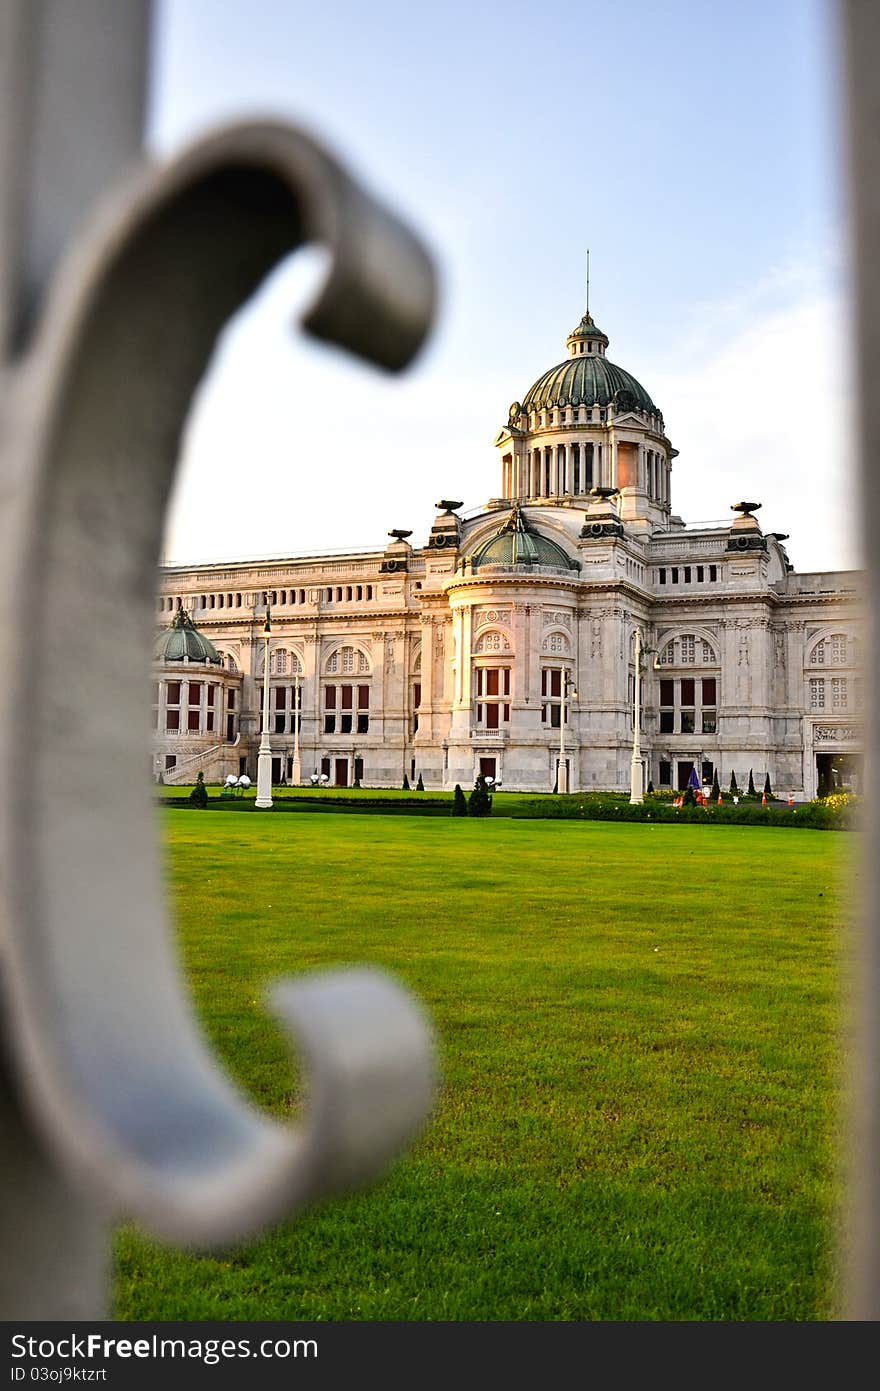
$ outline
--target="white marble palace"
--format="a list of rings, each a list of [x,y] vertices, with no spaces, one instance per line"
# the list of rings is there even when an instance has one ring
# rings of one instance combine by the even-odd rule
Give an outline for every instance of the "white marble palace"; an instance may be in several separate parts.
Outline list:
[[[673,448],[660,410],[637,380],[607,358],[608,339],[587,313],[566,340],[568,358],[545,372],[511,408],[497,439],[502,494],[465,518],[459,502],[442,500],[422,545],[401,529],[378,551],[164,568],[160,576],[154,705],[156,774],[168,782],[221,781],[229,773],[255,775],[263,719],[264,651],[269,659],[269,732],[274,783],[303,781],[323,772],[332,784],[395,787],[421,778],[426,789],[470,788],[481,771],[511,790],[629,790],[633,754],[637,645],[640,649],[639,753],[644,787],[683,787],[695,766],[702,781],[747,786],[750,769],[759,792],[768,773],[774,794],[811,797],[834,786],[860,786],[862,740],[858,573],[794,573],[781,534],[762,532],[755,502],[734,505],[730,525],[689,527],[672,511]],[[271,614],[269,643],[263,638],[267,603]]]

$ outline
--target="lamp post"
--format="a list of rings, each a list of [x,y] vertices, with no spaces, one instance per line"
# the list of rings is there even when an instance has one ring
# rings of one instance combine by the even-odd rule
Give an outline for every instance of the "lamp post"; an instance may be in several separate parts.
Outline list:
[[[298,669],[295,673],[294,727],[294,745],[292,769],[292,781],[294,785],[299,785],[301,781],[301,765],[299,741],[300,709],[300,678]]]
[[[641,683],[642,634],[640,627],[635,627],[635,652],[633,745],[631,763],[631,791],[630,798],[631,804],[642,804],[644,797],[644,773],[640,745]]]
[[[566,709],[571,700],[577,698],[577,691],[567,668],[561,668],[560,734],[559,765],[557,779],[557,793],[562,794],[569,792],[569,778],[566,757],[565,739]]]
[[[264,630],[262,634],[264,642],[263,714],[261,740],[258,756],[256,808],[267,809],[273,807],[271,774],[272,768],[269,734],[269,650],[270,628],[270,608],[267,600]]]

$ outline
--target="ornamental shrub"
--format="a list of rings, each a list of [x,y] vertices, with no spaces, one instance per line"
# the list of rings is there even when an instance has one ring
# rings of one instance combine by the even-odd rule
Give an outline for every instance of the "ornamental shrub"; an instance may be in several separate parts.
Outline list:
[[[468,816],[468,807],[466,799],[460,784],[455,784],[452,813],[453,816]]]
[[[717,769],[715,770],[711,792],[712,799],[717,803],[717,799],[721,794],[720,786],[718,778]]]
[[[739,791],[734,771],[731,772],[729,792],[731,796],[738,795]]]
[[[646,791],[648,795],[653,795],[654,791],[653,781],[649,779]]]
[[[764,785],[764,794],[768,799],[772,797],[771,781],[770,779],[769,772],[767,772]]]
[[[419,774],[416,786],[416,791],[422,792],[426,789],[424,789],[423,777],[420,771]]]
[[[410,790],[410,785],[407,774],[404,774],[403,779],[402,786],[402,790]]]
[[[694,789],[689,785],[684,792],[683,801],[683,806],[688,806],[692,807],[695,806],[695,800]]]
[[[490,816],[492,805],[492,797],[489,793],[487,785],[483,776],[478,775],[468,801],[468,813],[472,816]]]
[[[195,785],[189,795],[189,801],[195,806],[201,808],[206,808],[208,801],[208,794],[204,782],[204,776],[201,770],[197,773],[197,780]]]
[[[757,796],[756,790],[754,782],[752,769],[750,769],[748,783],[747,795],[753,797]]]

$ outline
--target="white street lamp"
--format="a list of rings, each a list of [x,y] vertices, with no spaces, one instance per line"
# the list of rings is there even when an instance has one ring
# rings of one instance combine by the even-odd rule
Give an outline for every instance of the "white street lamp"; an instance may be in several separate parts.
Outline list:
[[[644,766],[640,748],[641,680],[642,632],[637,626],[634,631],[635,643],[633,722],[633,745],[631,761],[631,804],[641,804],[644,799]]]
[[[300,682],[299,669],[295,673],[294,727],[294,746],[292,768],[292,782],[297,787],[301,782],[301,764],[299,742],[300,710]]]
[[[256,808],[267,809],[272,807],[272,760],[269,736],[269,655],[270,623],[270,607],[267,599],[264,630],[262,634],[264,642],[263,720],[260,746],[258,755]]]
[[[566,757],[565,738],[566,710],[570,705],[571,700],[577,699],[577,694],[572,677],[566,668],[561,668],[560,732],[560,741],[559,762],[557,778],[557,793],[562,794],[568,793],[570,782]]]

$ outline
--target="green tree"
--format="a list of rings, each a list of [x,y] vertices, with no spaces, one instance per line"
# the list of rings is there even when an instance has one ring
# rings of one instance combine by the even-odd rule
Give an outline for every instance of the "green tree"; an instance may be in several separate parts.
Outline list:
[[[483,775],[478,775],[468,801],[468,813],[472,816],[490,816],[492,805],[492,799]]]
[[[468,807],[466,799],[460,784],[456,784],[454,791],[452,816],[468,816]]]
[[[734,770],[731,774],[729,791],[731,796],[738,795],[739,791]]]
[[[769,772],[767,772],[764,785],[764,795],[769,799],[773,796],[772,792],[771,783]]]
[[[753,773],[750,768],[749,775],[747,796],[756,797],[757,795],[753,777]]]
[[[652,780],[649,779],[646,790],[648,795],[652,795],[655,791]]]
[[[718,798],[720,797],[721,793],[717,770],[716,768],[714,775],[711,792],[712,799],[717,803]]]
[[[208,801],[208,796],[207,789],[205,785],[203,772],[200,770],[197,775],[197,780],[189,796],[190,802],[195,806],[201,808],[206,808]]]
[[[422,792],[426,789],[424,789],[423,777],[420,771],[419,774],[416,786],[416,791]]]
[[[405,773],[403,779],[402,786],[402,790],[410,790],[410,785],[408,777]]]
[[[683,795],[683,806],[695,806],[695,800],[694,789],[689,784]]]

